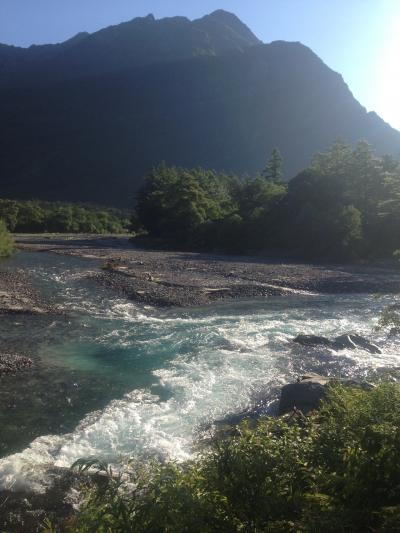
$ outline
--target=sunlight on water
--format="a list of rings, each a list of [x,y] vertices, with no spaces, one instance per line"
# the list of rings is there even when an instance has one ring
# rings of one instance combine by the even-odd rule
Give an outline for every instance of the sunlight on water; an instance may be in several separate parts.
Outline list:
[[[73,432],[63,435],[50,435],[37,438],[24,450],[0,460],[0,486],[28,486],[42,491],[49,479],[45,474],[49,467],[68,467],[78,458],[94,455],[112,462],[124,456],[158,455],[183,460],[191,456],[194,444],[202,428],[211,422],[255,405],[262,398],[274,399],[278,387],[302,373],[310,371],[339,376],[364,376],[370,368],[399,365],[396,347],[373,331],[380,311],[391,299],[368,296],[323,296],[272,298],[266,301],[243,302],[190,310],[163,310],[147,309],[111,296],[83,281],[83,262],[78,259],[46,257],[36,266],[33,257],[25,258],[43,286],[54,293],[70,315],[67,323],[59,319],[44,338],[39,350],[43,362],[90,375],[104,381],[105,389],[113,380],[123,382],[127,393],[111,402],[102,410],[88,413]],[[306,350],[291,341],[300,332],[333,336],[346,332],[356,332],[375,339],[384,349],[384,355],[371,355],[361,351],[333,353],[328,350]]]

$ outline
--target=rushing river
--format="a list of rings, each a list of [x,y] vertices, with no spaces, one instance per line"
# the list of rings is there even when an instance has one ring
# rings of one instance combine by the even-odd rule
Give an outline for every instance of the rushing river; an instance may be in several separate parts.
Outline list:
[[[261,402],[265,409],[272,408],[279,386],[308,371],[338,376],[366,376],[371,369],[398,366],[400,362],[396,345],[374,330],[380,312],[394,297],[377,298],[371,295],[315,296],[292,296],[190,309],[159,310],[138,305],[119,298],[86,279],[88,271],[98,268],[95,261],[41,253],[20,253],[8,263],[8,268],[23,268],[32,274],[37,286],[66,313],[49,317],[3,317],[0,324],[0,333],[3,345],[28,352],[36,361],[36,370],[4,381],[0,411],[3,452],[0,461],[0,487],[27,486],[40,490],[49,481],[46,472],[52,467],[68,467],[79,457],[96,456],[113,462],[124,456],[159,455],[181,460],[192,456],[194,444],[212,422],[253,407]],[[346,332],[357,332],[373,339],[383,347],[383,355],[372,355],[362,351],[332,353],[328,350],[313,350],[294,345],[292,338],[300,332],[333,336]]]

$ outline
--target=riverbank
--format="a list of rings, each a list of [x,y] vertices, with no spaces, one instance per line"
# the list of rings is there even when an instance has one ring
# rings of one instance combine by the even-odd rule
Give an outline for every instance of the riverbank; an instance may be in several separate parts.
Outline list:
[[[45,514],[61,516],[71,510],[64,497],[70,486],[63,477],[73,462],[81,457],[96,456],[116,464],[120,457],[131,457],[141,461],[156,457],[182,461],[195,457],[199,444],[222,425],[270,412],[277,400],[282,385],[310,373],[365,381],[372,369],[398,367],[398,349],[395,339],[375,331],[376,321],[385,307],[394,301],[393,296],[377,298],[370,294],[322,294],[300,288],[301,279],[308,290],[333,276],[352,281],[354,288],[358,276],[365,280],[370,269],[355,268],[345,276],[347,267],[338,267],[285,263],[259,258],[230,257],[135,250],[127,239],[83,239],[79,242],[44,243],[54,253],[19,252],[1,266],[4,270],[23,273],[42,300],[60,309],[57,315],[5,315],[1,322],[0,333],[6,353],[26,354],[33,362],[32,366],[1,376],[0,421],[3,429],[0,442],[0,486],[4,489],[0,496],[0,517],[11,514],[15,524],[20,511],[25,529],[7,526],[6,531],[30,531],[28,524],[40,524]],[[240,296],[206,302],[205,306],[167,307],[145,306],[128,300],[131,274],[128,269],[133,269],[134,279],[158,286],[157,280],[145,277],[170,275],[178,286],[185,278],[189,287],[243,281],[250,286],[269,282],[284,290],[294,280],[293,290],[269,297],[242,300]],[[351,331],[377,343],[383,353],[371,353],[362,349],[336,352],[327,348],[304,346],[292,341],[300,334],[323,336],[331,340]],[[128,290],[104,288],[98,276],[128,280]],[[396,276],[378,269],[367,280],[388,281],[395,287]],[[177,299],[174,286],[171,295]]]
[[[19,315],[23,314],[28,315],[40,315],[55,311],[52,307],[43,297],[38,291],[34,289],[28,275],[21,270],[15,271],[8,270],[0,267],[0,315],[11,314]]]
[[[30,236],[16,238],[17,248],[28,251],[42,251],[65,255],[88,258],[101,261],[102,267],[98,272],[89,274],[92,280],[133,301],[161,307],[192,307],[239,299],[263,298],[293,294],[396,293],[400,292],[400,269],[353,265],[329,265],[282,261],[267,258],[167,251],[144,250],[135,248],[128,238],[116,237],[71,236],[47,238]]]

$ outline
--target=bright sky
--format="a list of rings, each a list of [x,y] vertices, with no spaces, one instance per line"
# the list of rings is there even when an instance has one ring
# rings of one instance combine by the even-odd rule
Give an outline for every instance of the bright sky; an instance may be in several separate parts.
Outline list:
[[[180,14],[193,19],[220,8],[233,12],[246,23],[261,40],[268,42],[278,39],[301,42],[309,46],[332,68],[341,73],[356,97],[369,110],[374,110],[394,127],[400,129],[400,0],[80,0],[0,0],[0,42],[22,46],[62,41],[81,31],[93,32],[103,27],[152,13],[158,18]]]

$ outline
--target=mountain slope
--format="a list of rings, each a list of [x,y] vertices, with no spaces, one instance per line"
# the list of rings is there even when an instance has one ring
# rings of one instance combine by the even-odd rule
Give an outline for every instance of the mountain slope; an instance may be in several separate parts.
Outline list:
[[[3,89],[0,95],[0,195],[88,201],[118,205],[129,205],[144,173],[163,160],[170,164],[205,167],[244,173],[260,170],[273,147],[278,146],[285,157],[287,176],[291,176],[305,166],[314,152],[325,148],[339,136],[350,143],[366,137],[380,152],[400,154],[400,135],[373,113],[368,113],[354,98],[340,75],[332,71],[309,49],[299,43],[276,42],[266,45],[243,46],[242,38],[248,39],[247,31],[238,32],[235,18],[219,13],[210,19],[205,18],[190,24],[206,26],[208,36],[213,34],[210,28],[218,20],[212,52],[196,54],[192,45],[186,48],[187,57],[157,61],[112,71],[102,71],[60,80],[57,76],[38,85],[21,83],[12,89]],[[84,36],[79,46],[87,41]]]
[[[216,55],[231,50],[240,50],[261,42],[235,15],[219,10],[200,19],[192,21],[184,17],[175,17],[156,20],[153,15],[136,18],[128,22],[106,28],[92,34],[81,33],[66,42],[55,45],[32,46],[26,49],[4,45],[0,45],[0,84],[23,81],[43,83],[43,80],[65,79],[72,77],[107,72],[149,64],[184,59],[201,55]]]

